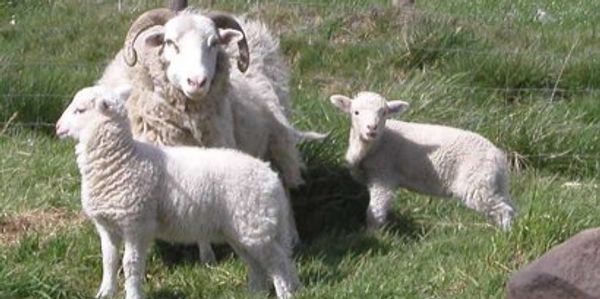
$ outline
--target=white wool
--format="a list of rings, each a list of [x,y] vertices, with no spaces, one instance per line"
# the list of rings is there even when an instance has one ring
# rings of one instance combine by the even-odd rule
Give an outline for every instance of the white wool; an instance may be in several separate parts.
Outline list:
[[[290,125],[287,119],[289,112],[289,71],[280,51],[278,41],[262,22],[240,18],[236,19],[243,29],[250,49],[250,65],[244,74],[235,67],[230,67],[230,60],[234,61],[238,53],[237,45],[233,42],[220,46],[216,54],[214,72],[207,86],[208,90],[204,96],[189,98],[184,94],[185,80],[178,80],[177,68],[169,68],[162,58],[174,55],[172,47],[150,46],[145,42],[158,34],[177,36],[177,31],[194,32],[194,23],[209,24],[209,20],[203,16],[204,12],[189,9],[179,13],[179,17],[170,21],[170,26],[155,26],[143,31],[134,44],[139,63],[130,68],[123,60],[124,50],[120,51],[97,84],[115,88],[125,83],[133,86],[134,90],[127,103],[133,133],[136,139],[160,145],[181,145],[235,148],[267,161],[278,171],[286,187],[297,187],[304,182],[301,175],[303,164],[297,145],[299,140],[319,140],[326,136],[313,132],[301,132]],[[208,244],[199,244],[201,261],[214,264],[214,255]],[[203,26],[198,30],[204,38],[195,38],[196,46],[203,48],[206,44],[196,42],[211,39],[210,35],[217,31],[214,27]],[[200,67],[206,75],[213,72],[209,63]],[[181,65],[187,73],[192,60],[187,59]],[[196,54],[193,46],[188,46],[189,53]]]
[[[80,90],[57,124],[57,134],[62,137],[69,136],[77,140],[77,161],[82,177],[82,208],[95,224],[102,242],[103,264],[103,278],[98,297],[109,297],[117,293],[118,245],[123,240],[125,247],[123,262],[126,298],[142,298],[145,256],[153,239],[187,243],[210,242],[227,242],[250,265],[250,290],[255,291],[268,291],[269,281],[273,282],[278,298],[288,298],[299,285],[291,257],[291,239],[296,232],[290,225],[291,209],[285,190],[276,173],[271,170],[268,164],[241,152],[230,149],[206,149],[190,147],[159,147],[133,140],[125,110],[119,102],[119,95],[108,89],[97,86]]]
[[[445,126],[397,121],[386,119],[395,113],[399,113],[408,108],[408,103],[400,101],[387,102],[382,96],[371,92],[361,92],[353,99],[339,95],[331,96],[331,102],[352,117],[352,123],[346,159],[355,178],[367,184],[371,196],[367,217],[369,228],[375,228],[384,224],[396,189],[400,187],[425,194],[443,197],[456,197],[461,199],[466,206],[491,217],[502,229],[509,229],[515,213],[515,209],[508,191],[508,173],[506,159],[504,153],[485,138],[475,133]]]
[[[127,102],[133,131],[136,138],[157,144],[172,145],[196,145],[200,146],[237,148],[254,156],[271,162],[280,173],[287,187],[296,187],[303,183],[301,175],[302,162],[297,146],[299,140],[322,140],[326,135],[310,132],[301,132],[290,125],[287,119],[289,112],[289,71],[281,55],[278,42],[263,23],[242,18],[237,19],[245,33],[250,51],[250,65],[245,73],[229,66],[229,60],[235,58],[238,46],[233,42],[223,46],[224,50],[218,52],[215,72],[207,93],[203,98],[188,99],[181,91],[186,89],[185,76],[177,75],[177,65],[167,69],[159,57],[159,47],[150,47],[141,41],[164,30],[166,36],[172,35],[185,36],[185,34],[174,34],[179,30],[192,30],[195,23],[210,22],[201,12],[189,9],[182,12],[164,26],[155,26],[143,32],[134,44],[140,63],[130,68],[122,60],[123,51],[120,52],[97,83],[114,88],[124,83],[134,86],[134,92]],[[202,28],[194,34],[208,35],[207,40],[215,29]],[[202,67],[198,74],[207,74],[211,72],[209,67]],[[165,47],[163,55],[174,55]],[[148,87],[148,81],[153,81],[153,87]]]

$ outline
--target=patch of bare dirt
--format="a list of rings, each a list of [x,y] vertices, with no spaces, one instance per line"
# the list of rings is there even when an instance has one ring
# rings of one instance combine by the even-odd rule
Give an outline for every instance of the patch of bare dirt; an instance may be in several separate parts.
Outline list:
[[[35,210],[12,214],[0,214],[0,246],[8,246],[16,244],[26,235],[32,233],[38,233],[46,238],[54,235],[61,230],[74,227],[82,224],[85,219],[83,215],[62,209],[56,209],[52,210]]]

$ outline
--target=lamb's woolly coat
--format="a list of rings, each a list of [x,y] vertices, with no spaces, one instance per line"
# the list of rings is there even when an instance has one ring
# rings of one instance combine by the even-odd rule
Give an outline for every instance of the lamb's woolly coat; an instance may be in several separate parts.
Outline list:
[[[76,149],[78,165],[82,176],[82,204],[84,212],[95,222],[102,240],[104,267],[103,281],[99,293],[100,297],[112,295],[116,289],[116,239],[125,240],[124,266],[127,298],[140,298],[144,256],[152,239],[157,238],[169,241],[188,243],[211,241],[219,242],[226,241],[250,264],[250,285],[255,290],[264,290],[269,279],[273,280],[279,297],[288,297],[299,284],[290,258],[293,233],[289,220],[291,211],[285,190],[276,173],[271,170],[268,164],[236,150],[183,147],[158,147],[134,140],[124,113],[110,97],[110,93],[102,87],[94,87],[80,91],[57,125],[60,135],[70,135],[79,140]]]
[[[361,92],[352,102],[348,111],[359,115],[353,117],[353,121],[346,158],[353,176],[368,185],[371,197],[368,213],[368,219],[371,229],[382,225],[390,208],[389,205],[395,190],[400,187],[425,194],[443,197],[456,197],[462,199],[465,205],[489,216],[502,228],[508,229],[515,212],[508,190],[508,174],[507,163],[504,153],[485,138],[475,133],[455,128],[437,125],[405,122],[385,119],[390,108],[386,106],[385,99],[375,93]],[[382,113],[372,121],[362,125],[361,115]],[[371,140],[366,140],[362,131],[368,126],[375,137]]]

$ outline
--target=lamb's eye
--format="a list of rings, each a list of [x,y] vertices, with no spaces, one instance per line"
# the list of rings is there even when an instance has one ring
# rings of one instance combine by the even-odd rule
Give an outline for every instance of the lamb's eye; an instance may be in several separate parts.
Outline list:
[[[86,109],[78,108],[74,110],[74,114],[80,114],[84,112],[85,110]]]
[[[356,115],[359,115],[359,111],[354,111],[355,116]]]

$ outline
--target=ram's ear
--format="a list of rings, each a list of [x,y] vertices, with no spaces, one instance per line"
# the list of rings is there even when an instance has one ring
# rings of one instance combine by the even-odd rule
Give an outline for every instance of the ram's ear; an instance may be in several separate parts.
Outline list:
[[[332,95],[330,98],[330,102],[340,110],[348,114],[350,114],[351,110],[352,99],[346,96],[342,95]]]
[[[228,44],[236,42],[236,43],[243,39],[244,35],[240,31],[233,29],[220,29],[218,30],[219,38],[219,43],[222,44]]]
[[[398,115],[406,111],[409,107],[409,103],[408,103],[404,101],[396,100],[398,101],[391,101],[387,102],[386,107],[387,105],[386,113],[386,117],[396,115]]]
[[[150,47],[154,47],[161,46],[164,42],[164,31],[160,30],[162,31],[152,33],[147,36],[146,37],[144,41],[146,45]]]

